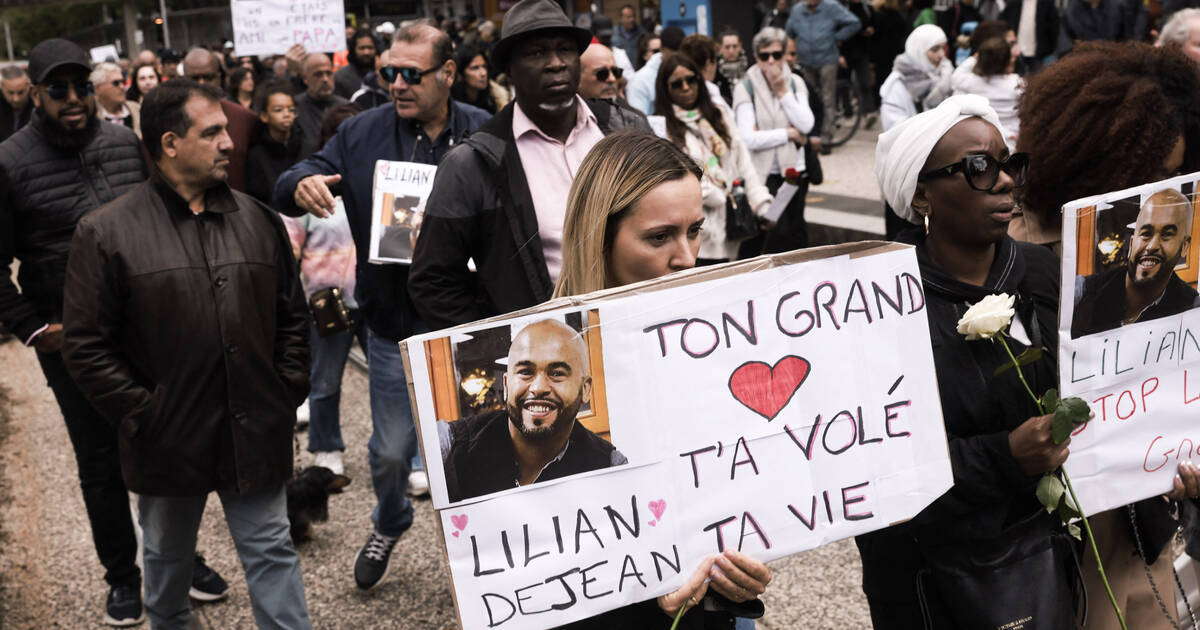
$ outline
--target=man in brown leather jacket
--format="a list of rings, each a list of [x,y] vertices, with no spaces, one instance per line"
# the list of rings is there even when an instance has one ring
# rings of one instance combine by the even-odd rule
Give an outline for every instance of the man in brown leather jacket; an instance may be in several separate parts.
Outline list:
[[[244,566],[256,621],[260,627],[310,628],[297,557],[289,537],[284,483],[292,473],[292,436],[296,408],[308,393],[308,317],[287,235],[275,212],[225,184],[232,145],[217,88],[178,78],[153,90],[143,103],[142,129],[147,149],[157,168],[151,179],[81,220],[71,245],[64,296],[64,352],[67,366],[82,391],[104,418],[117,427],[122,473],[128,488],[139,494],[140,520],[144,530],[145,603],[153,628],[185,628],[190,615],[187,596],[197,532],[208,492],[217,491]]]

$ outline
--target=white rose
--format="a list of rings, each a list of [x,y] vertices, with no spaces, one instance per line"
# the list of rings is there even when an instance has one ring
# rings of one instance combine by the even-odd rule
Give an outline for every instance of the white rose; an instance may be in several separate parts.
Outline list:
[[[987,296],[977,303],[971,306],[957,323],[957,332],[966,336],[967,340],[989,339],[1003,331],[1008,327],[1015,312],[1013,308],[1014,298],[1005,293]]]

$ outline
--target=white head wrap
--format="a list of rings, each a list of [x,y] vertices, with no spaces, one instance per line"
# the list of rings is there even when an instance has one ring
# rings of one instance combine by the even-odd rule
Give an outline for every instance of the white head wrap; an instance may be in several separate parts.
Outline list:
[[[956,123],[971,117],[979,117],[996,127],[1003,138],[1005,133],[996,113],[990,106],[986,98],[978,95],[959,95],[948,98],[937,107],[912,117],[880,135],[877,143],[875,172],[884,199],[898,216],[916,224],[920,224],[923,218],[910,207],[917,184],[917,179],[935,145]]]
[[[947,38],[942,28],[933,24],[925,24],[916,28],[910,33],[905,42],[905,54],[921,67],[931,71],[936,67],[929,60],[926,54],[933,46],[946,44]]]

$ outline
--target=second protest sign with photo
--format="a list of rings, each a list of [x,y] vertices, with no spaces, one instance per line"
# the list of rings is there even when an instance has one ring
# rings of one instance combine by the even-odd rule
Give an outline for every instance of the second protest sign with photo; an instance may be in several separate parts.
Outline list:
[[[1179,464],[1200,456],[1200,432],[1193,428],[1200,405],[1200,301],[1196,288],[1200,267],[1200,224],[1195,219],[1200,172],[1073,202],[1064,206],[1062,295],[1059,328],[1060,386],[1063,396],[1077,396],[1088,402],[1095,417],[1073,433],[1070,456],[1065,465],[1083,506],[1092,514],[1170,491]]]
[[[768,561],[909,519],[953,485],[932,359],[925,303],[914,254],[906,246],[859,243],[806,251],[693,272],[582,297],[560,300],[521,313],[413,338],[403,343],[434,503],[441,525],[462,627],[550,628],[669,592],[681,585],[707,555],[730,547]]]

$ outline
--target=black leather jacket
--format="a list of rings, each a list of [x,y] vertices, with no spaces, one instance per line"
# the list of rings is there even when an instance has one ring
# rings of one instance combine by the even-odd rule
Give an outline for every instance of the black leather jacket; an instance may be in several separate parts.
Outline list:
[[[70,241],[76,225],[83,215],[114,199],[146,179],[148,174],[140,143],[133,131],[118,125],[99,123],[93,138],[81,151],[69,152],[52,146],[41,129],[47,122],[35,113],[33,120],[0,145],[0,270],[0,322],[24,342],[44,324],[61,322],[63,284]],[[14,258],[20,260],[19,279],[21,291],[13,284],[8,268]]]
[[[198,495],[214,490],[245,492],[276,488],[292,475],[294,411],[308,393],[309,357],[309,318],[289,240],[276,212],[223,184],[207,191],[205,212],[193,214],[180,196],[156,177],[81,220],[71,245],[64,303],[64,359],[78,386],[99,413],[117,428],[123,478],[131,491],[152,496]]]

